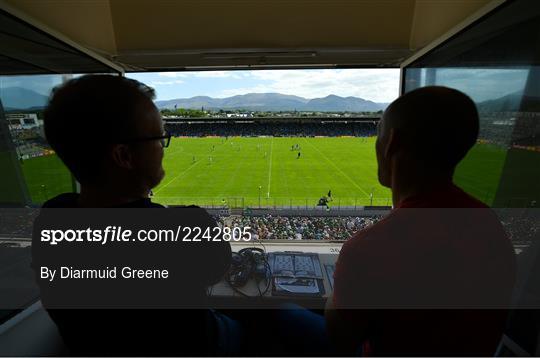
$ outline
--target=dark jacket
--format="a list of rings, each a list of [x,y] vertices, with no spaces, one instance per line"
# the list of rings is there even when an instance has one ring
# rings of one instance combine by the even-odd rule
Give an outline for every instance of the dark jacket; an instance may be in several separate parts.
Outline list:
[[[199,244],[179,242],[164,245],[160,243],[110,246],[90,245],[46,245],[40,241],[36,231],[43,225],[55,222],[70,228],[107,212],[107,209],[57,210],[77,208],[78,194],[69,193],[60,195],[46,202],[40,215],[36,220],[33,238],[32,263],[42,294],[43,304],[58,327],[72,355],[212,355],[215,334],[214,322],[205,302],[207,287],[219,281],[228,269],[231,258],[231,248],[228,242],[203,242]],[[170,269],[171,278],[157,282],[122,282],[115,280],[62,280],[51,284],[38,278],[40,267],[53,265],[78,266],[91,266],[95,263],[114,262],[121,266],[126,263],[148,267],[161,266]],[[132,217],[128,219],[163,228],[170,224],[173,216],[174,225],[209,227],[216,226],[215,221],[204,209],[194,206],[168,209],[147,199],[141,199],[118,208],[167,209],[154,211],[130,211]],[[99,302],[99,309],[60,309],[65,306],[69,307],[75,302]],[[140,307],[142,304],[145,309],[125,309],[129,307]],[[201,303],[199,308],[191,308],[193,303]],[[112,223],[122,219],[114,218]]]

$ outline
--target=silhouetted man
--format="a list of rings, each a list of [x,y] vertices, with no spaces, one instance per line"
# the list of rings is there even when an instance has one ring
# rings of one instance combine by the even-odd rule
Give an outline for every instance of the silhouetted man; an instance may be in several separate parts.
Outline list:
[[[454,169],[476,142],[479,129],[477,109],[471,99],[459,91],[443,87],[426,87],[406,93],[388,107],[379,123],[376,149],[379,183],[391,189],[395,209],[380,222],[358,233],[343,245],[336,265],[333,298],[329,299],[326,314],[326,328],[337,349],[346,354],[407,355],[493,355],[502,334],[514,278],[514,257],[512,246],[496,216],[486,205],[464,192],[453,183]]]
[[[131,243],[110,245],[102,248],[86,243],[52,246],[42,243],[34,234],[33,251],[33,265],[42,293],[43,304],[48,310],[73,355],[190,355],[227,354],[232,353],[222,345],[228,345],[235,338],[224,333],[234,325],[228,318],[207,309],[153,310],[104,309],[82,310],[55,309],[87,301],[115,307],[136,307],[151,302],[158,308],[161,301],[165,307],[182,307],[183,300],[190,304],[205,302],[207,286],[220,280],[230,265],[231,255],[230,243],[224,241],[201,244],[176,242],[172,243]],[[154,211],[164,206],[152,202],[148,196],[164,177],[162,162],[165,147],[169,144],[170,136],[165,133],[161,116],[153,103],[154,91],[138,81],[116,76],[101,75],[80,77],[69,81],[55,90],[44,113],[45,134],[51,146],[80,184],[80,193],[65,193],[47,201],[35,227],[59,219],[52,208],[149,208],[148,215],[154,217],[174,217],[176,224],[215,228],[216,224],[204,209],[194,207]],[[39,278],[40,266],[55,265],[53,255],[63,255],[62,262],[71,262],[75,265],[91,265],[110,254],[113,261],[135,263],[147,267],[155,262],[170,270],[171,281],[145,281],[146,286],[133,280],[115,281],[81,280],[61,281],[51,284]],[[82,210],[71,210],[77,220],[86,220],[75,215]],[[162,223],[151,222],[145,224],[158,225]]]

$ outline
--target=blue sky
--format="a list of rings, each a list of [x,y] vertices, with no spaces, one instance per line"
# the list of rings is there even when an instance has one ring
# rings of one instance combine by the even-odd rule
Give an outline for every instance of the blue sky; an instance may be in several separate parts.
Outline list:
[[[200,95],[222,98],[240,94],[272,92],[295,95],[307,98],[319,98],[332,94],[344,97],[351,96],[359,97],[377,102],[391,102],[398,97],[399,87],[399,69],[319,69],[317,70],[268,70],[234,71],[181,72],[135,73],[125,74],[155,88],[157,93],[157,100],[180,98],[187,98]],[[477,102],[498,98],[510,93],[525,89],[529,68],[482,69],[468,68],[437,68],[436,73],[437,82],[463,91]]]
[[[219,98],[255,92],[275,92],[300,96],[307,98],[319,98],[332,94],[342,96],[354,96],[378,102],[391,102],[398,96],[399,84],[399,69],[319,69],[317,70],[268,70],[232,71],[176,72],[126,73],[127,77],[134,78],[155,88],[158,100],[185,98],[201,95]],[[498,98],[513,92],[524,90],[529,74],[529,68],[480,69],[468,68],[441,68],[435,70],[437,82],[463,91],[477,102]],[[4,89],[11,87],[23,87],[49,97],[51,89],[62,82],[63,75],[28,75],[24,76],[0,76],[0,100]],[[425,75],[423,68],[421,72]]]
[[[319,98],[332,94],[345,97],[350,96],[359,97],[377,102],[390,102],[397,98],[399,89],[399,69],[318,69],[316,70],[268,70],[234,71],[171,72],[141,73],[130,73],[125,76],[136,79],[154,88],[157,94],[157,100],[163,100],[179,98],[187,98],[200,95],[220,98],[249,93],[256,93],[275,92],[300,96],[307,98]]]

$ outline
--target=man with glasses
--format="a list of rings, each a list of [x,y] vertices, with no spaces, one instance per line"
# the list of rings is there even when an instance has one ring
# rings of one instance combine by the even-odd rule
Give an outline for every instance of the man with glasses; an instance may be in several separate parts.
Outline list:
[[[96,75],[80,77],[69,81],[55,90],[44,113],[45,134],[51,146],[80,184],[80,193],[64,193],[44,203],[43,208],[165,208],[149,199],[149,194],[165,176],[162,161],[165,148],[169,146],[171,135],[165,132],[160,114],[153,102],[154,90],[137,81],[118,76]],[[238,339],[239,326],[227,317],[207,309],[159,310],[129,310],[121,309],[69,310],[47,309],[73,355],[226,355],[235,353],[233,345]],[[219,281],[228,269],[231,261],[231,250],[229,242],[221,241],[201,245],[177,243],[167,251],[158,245],[148,246],[143,262],[147,264],[154,260],[171,265],[177,271],[169,287],[155,283],[156,290],[150,294],[160,300],[189,297],[190,302],[204,301],[207,287]],[[173,210],[179,211],[176,224],[186,226],[193,219],[198,226],[201,222],[209,227],[217,225],[204,209],[192,206],[183,209],[168,209],[159,216],[170,216]],[[39,264],[52,259],[38,249],[40,242],[34,238],[33,265],[39,278]],[[141,257],[125,245],[120,254],[122,259],[131,258],[140,263]],[[113,286],[113,292],[88,292],[97,299],[121,291]],[[38,280],[43,294],[56,290]],[[138,294],[129,296],[125,293],[127,306]],[[86,291],[93,281],[79,286]],[[46,308],[48,303],[45,295],[42,299]],[[151,221],[148,225],[159,225]],[[98,333],[99,338],[92,338]]]
[[[147,196],[150,189],[158,185],[164,176],[162,161],[164,149],[170,143],[170,135],[165,132],[160,114],[152,101],[154,94],[152,89],[134,80],[113,76],[84,76],[70,81],[56,89],[44,114],[44,123],[47,140],[81,185],[80,194],[77,198],[77,205],[81,207],[99,207],[118,206],[127,204],[137,207],[152,206],[147,203]]]

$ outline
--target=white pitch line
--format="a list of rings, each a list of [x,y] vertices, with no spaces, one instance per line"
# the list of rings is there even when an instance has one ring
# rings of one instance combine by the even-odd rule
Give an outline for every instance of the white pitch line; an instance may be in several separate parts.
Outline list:
[[[154,191],[154,195],[161,191],[163,189],[186,173],[194,167],[200,162],[202,162],[202,160],[200,160],[193,163],[186,169],[180,173],[175,177],[167,183],[158,189],[159,190]]]
[[[305,138],[304,137],[304,141],[305,141],[312,146],[315,150],[319,152],[323,158],[327,161],[338,171],[355,186],[361,191],[368,197],[370,195],[357,184],[345,173],[337,166],[321,151],[314,145],[311,143]]]
[[[271,180],[272,164],[273,146],[273,142],[274,138],[273,136],[271,140],[270,157],[269,169],[268,180],[268,187],[267,198],[271,197],[270,196],[270,188]]]

